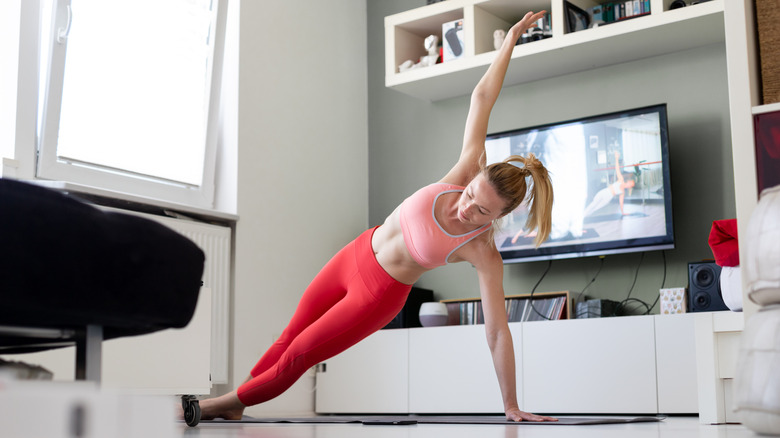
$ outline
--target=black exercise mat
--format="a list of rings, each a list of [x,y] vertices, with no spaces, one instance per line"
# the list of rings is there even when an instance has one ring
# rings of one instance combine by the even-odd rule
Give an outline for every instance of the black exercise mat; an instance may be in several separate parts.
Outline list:
[[[296,417],[270,418],[256,418],[245,416],[240,420],[204,420],[200,423],[299,423],[303,424],[320,423],[339,423],[343,424],[354,423],[368,425],[399,425],[422,424],[481,424],[504,425],[510,424],[521,425],[574,425],[619,424],[663,421],[666,417],[654,417],[650,416],[634,417],[559,417],[557,422],[510,422],[503,416],[469,416],[465,415],[439,416],[414,415],[408,416],[349,416],[336,415],[332,416]]]

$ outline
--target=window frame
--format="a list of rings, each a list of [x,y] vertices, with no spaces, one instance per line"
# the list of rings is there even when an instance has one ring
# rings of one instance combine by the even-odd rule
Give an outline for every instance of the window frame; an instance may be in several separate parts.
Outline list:
[[[60,160],[57,154],[57,142],[67,47],[67,29],[69,25],[69,10],[71,0],[54,0],[51,17],[43,17],[44,7],[39,9],[41,29],[47,22],[51,23],[49,38],[45,41],[39,35],[40,49],[44,43],[49,45],[49,58],[47,71],[41,71],[42,66],[39,62],[39,74],[46,75],[45,88],[38,91],[45,94],[44,103],[40,119],[40,132],[35,170],[35,177],[39,179],[61,181],[180,204],[209,209],[214,209],[217,147],[218,141],[220,96],[228,0],[213,0],[217,6],[211,69],[208,114],[202,181],[201,185],[192,185],[79,162]]]

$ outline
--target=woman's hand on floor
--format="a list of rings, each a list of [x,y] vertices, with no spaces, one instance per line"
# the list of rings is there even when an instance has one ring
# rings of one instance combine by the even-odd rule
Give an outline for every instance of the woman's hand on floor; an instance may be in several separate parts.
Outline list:
[[[518,409],[511,409],[506,412],[506,416],[509,421],[532,421],[536,422],[549,421],[559,421],[555,418],[546,416],[535,415],[535,414],[525,412]]]

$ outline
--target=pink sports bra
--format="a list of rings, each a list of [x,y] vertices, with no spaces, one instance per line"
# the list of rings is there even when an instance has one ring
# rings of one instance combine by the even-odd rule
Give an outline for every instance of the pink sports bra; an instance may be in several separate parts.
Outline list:
[[[489,223],[468,233],[460,235],[453,235],[445,231],[435,218],[435,203],[441,195],[454,192],[461,193],[465,187],[441,183],[434,183],[419,190],[402,202],[400,210],[400,221],[405,245],[415,261],[425,268],[430,269],[447,264],[450,256],[461,247],[488,229],[492,225]]]

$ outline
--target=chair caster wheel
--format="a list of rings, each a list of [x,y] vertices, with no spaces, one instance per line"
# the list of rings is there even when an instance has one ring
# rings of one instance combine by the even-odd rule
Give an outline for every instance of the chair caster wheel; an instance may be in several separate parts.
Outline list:
[[[182,406],[184,414],[184,418],[185,422],[188,426],[193,427],[197,426],[201,418],[201,410],[199,404],[199,402],[194,395],[183,395],[181,398],[182,402]]]

